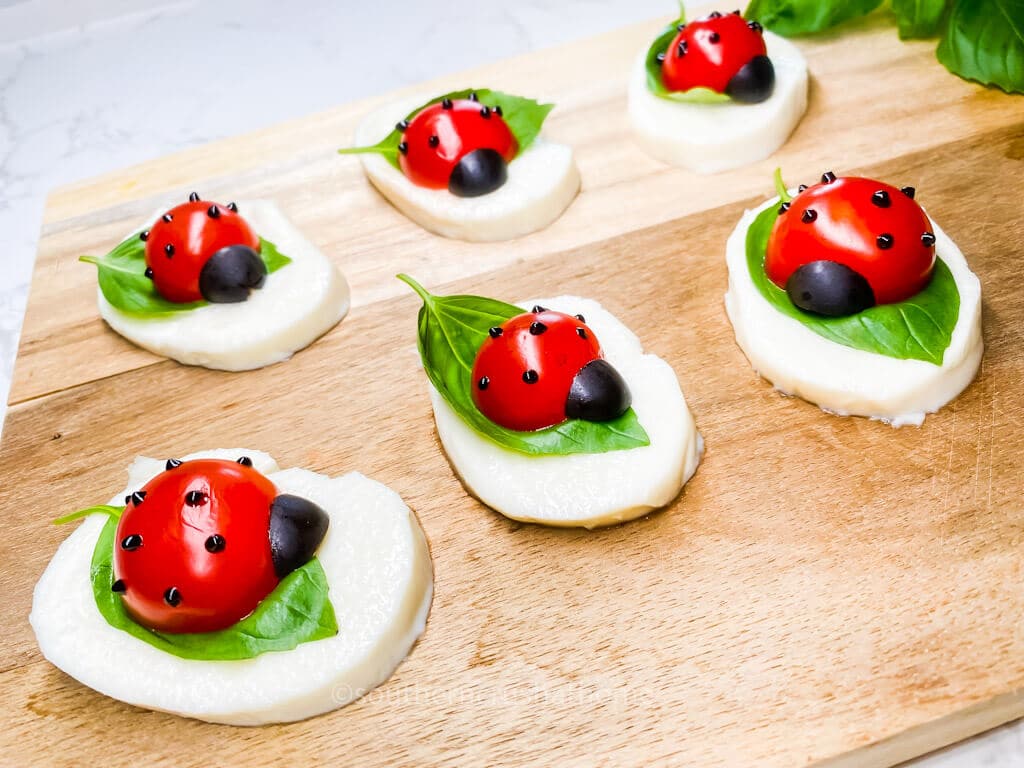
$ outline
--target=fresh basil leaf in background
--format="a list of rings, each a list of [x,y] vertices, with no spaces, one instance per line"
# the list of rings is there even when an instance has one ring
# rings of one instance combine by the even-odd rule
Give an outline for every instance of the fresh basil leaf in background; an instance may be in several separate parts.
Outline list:
[[[946,0],[892,0],[892,7],[897,19],[900,39],[930,38],[938,34],[942,20],[947,4]]]
[[[956,75],[988,85],[994,85],[1008,92],[1024,93],[1024,0],[955,0],[938,47],[937,57],[944,66]]]
[[[941,365],[959,316],[960,299],[956,283],[948,267],[941,259],[937,259],[932,278],[927,286],[918,294],[903,302],[876,306],[847,317],[827,317],[802,311],[793,304],[785,290],[778,287],[767,277],[764,267],[768,238],[779,214],[777,205],[772,205],[757,216],[748,231],[746,242],[747,267],[754,284],[763,297],[782,313],[797,320],[809,329],[823,337],[848,347],[900,359],[915,359]]]
[[[883,0],[751,0],[744,14],[748,20],[756,20],[771,31],[784,36],[801,35],[823,31],[846,21],[865,15],[879,6]]]
[[[335,613],[328,596],[328,583],[320,562],[315,558],[285,577],[268,597],[263,600],[251,614],[229,628],[213,632],[176,634],[155,632],[138,624],[127,614],[121,597],[111,589],[113,582],[112,560],[117,520],[111,517],[101,532],[93,554],[90,576],[97,609],[108,623],[161,650],[185,659],[210,660],[236,660],[253,658],[265,652],[290,650],[302,643],[334,636],[338,631]]]
[[[600,453],[649,445],[650,440],[632,408],[615,420],[604,422],[569,420],[547,429],[531,432],[509,430],[494,423],[480,412],[472,398],[472,370],[479,347],[488,337],[488,329],[522,313],[522,308],[496,300],[474,296],[433,296],[408,275],[399,275],[424,301],[418,317],[418,345],[424,368],[432,384],[465,422],[483,436],[504,447],[529,455],[564,455],[578,453]]]
[[[539,134],[546,118],[555,105],[540,103],[535,100],[489,89],[465,89],[445,94],[432,99],[411,111],[404,119],[410,121],[422,110],[446,98],[455,100],[468,98],[470,94],[475,92],[481,104],[491,107],[500,106],[504,120],[515,137],[518,145],[518,153],[521,153],[531,145]],[[399,168],[398,149],[402,133],[396,127],[376,145],[339,149],[338,154],[356,154],[373,153],[383,155],[394,167]]]
[[[709,104],[731,102],[730,97],[707,88],[700,87],[691,89],[687,91],[671,91],[665,88],[662,77],[662,65],[657,61],[658,54],[667,53],[667,49],[678,32],[678,26],[686,22],[685,14],[681,13],[680,17],[666,27],[660,35],[652,42],[647,51],[645,61],[647,88],[654,95],[664,99],[686,103],[702,103]]]
[[[98,280],[101,291],[108,302],[120,311],[140,317],[159,317],[190,310],[207,305],[206,301],[183,303],[170,302],[159,295],[155,289],[152,280],[145,276],[145,244],[136,234],[126,239],[103,257],[79,256],[80,261],[96,265],[98,269]],[[291,259],[281,253],[273,243],[260,237],[261,257],[270,274],[290,263]]]

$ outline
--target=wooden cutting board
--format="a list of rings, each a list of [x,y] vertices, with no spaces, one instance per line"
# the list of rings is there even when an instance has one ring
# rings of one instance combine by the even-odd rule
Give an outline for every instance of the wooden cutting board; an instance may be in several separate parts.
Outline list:
[[[664,22],[654,22],[430,83],[426,93],[478,84],[556,100],[548,133],[576,146],[584,181],[582,195],[548,230],[507,244],[475,245],[438,239],[405,220],[364,182],[356,161],[336,156],[361,115],[381,100],[362,102],[60,189],[50,197],[0,454],[0,506],[5,517],[0,596],[7,622],[0,644],[1,762],[12,765],[426,765],[490,765],[887,766],[1024,714],[1024,501],[1024,301],[1019,274],[1024,256],[1024,100],[960,81],[934,62],[933,43],[900,43],[884,15],[835,36],[800,41],[813,73],[810,110],[788,144],[768,162],[711,177],[698,177],[648,159],[631,142],[624,113],[629,64]],[[123,486],[125,465],[137,454],[167,457],[214,445],[268,449],[281,462],[332,474],[358,469],[394,487],[417,512],[431,543],[437,592],[426,632],[392,679],[344,710],[297,724],[248,730],[209,725],[128,707],[83,687],[41,659],[26,619],[33,585],[67,530],[49,524],[58,515],[103,500]],[[418,301],[391,276],[402,269],[440,292],[471,292],[513,300],[564,291],[599,298],[676,369],[708,448],[697,475],[668,510],[640,521],[600,532],[562,531],[512,523],[467,496],[439,449],[413,340]],[[776,164],[794,185],[832,168],[914,185],[933,218],[962,245],[984,286],[985,359],[979,377],[961,397],[918,429],[829,416],[801,401],[781,397],[753,373],[732,337],[723,308],[725,239],[744,210],[769,194]],[[140,351],[106,329],[96,314],[94,270],[75,261],[79,253],[106,251],[153,209],[178,202],[193,188],[214,199],[272,197],[346,273],[353,287],[354,309],[339,327],[287,363],[240,375],[186,368]]]

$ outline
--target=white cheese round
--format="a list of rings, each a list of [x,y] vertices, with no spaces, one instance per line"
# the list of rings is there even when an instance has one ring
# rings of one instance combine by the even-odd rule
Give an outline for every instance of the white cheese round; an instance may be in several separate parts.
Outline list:
[[[747,165],[770,156],[787,140],[807,108],[808,76],[806,62],[796,45],[765,30],[767,53],[775,69],[775,87],[770,99],[754,104],[727,103],[709,104],[678,102],[661,98],[648,91],[645,65],[646,49],[637,57],[630,80],[628,94],[628,113],[637,142],[651,156],[669,164],[681,166],[698,173],[709,174]]]
[[[247,301],[236,303],[212,303],[196,309],[159,317],[145,318],[124,313],[112,306],[98,289],[99,312],[111,328],[140,347],[185,364],[221,370],[238,371],[259,368],[288,359],[293,353],[306,347],[337,324],[349,309],[349,291],[347,283],[337,268],[269,201],[239,202],[240,212],[258,235],[275,244],[281,253],[291,258],[291,263],[268,275],[263,287],[252,291]]]
[[[644,353],[639,338],[595,301],[569,296],[522,302],[524,308],[538,304],[568,314],[582,313],[601,344],[606,359],[619,371],[631,390],[633,409],[651,441],[648,446],[597,454],[576,454],[556,456],[530,456],[501,447],[469,427],[432,386],[431,395],[438,434],[452,465],[469,491],[485,504],[512,519],[555,526],[595,528],[634,519],[670,503],[695,472],[704,447],[672,367],[657,356]]]
[[[66,673],[99,692],[134,705],[218,723],[252,725],[300,720],[344,706],[386,680],[423,632],[432,594],[432,566],[426,542],[415,516],[394,491],[356,472],[333,478],[300,469],[280,470],[266,453],[241,449],[199,452],[182,459],[252,457],[255,468],[267,474],[280,492],[295,494],[314,501],[330,514],[329,530],[317,554],[328,581],[339,632],[335,637],[304,643],[290,651],[265,653],[253,659],[232,661],[188,660],[166,653],[108,624],[96,608],[89,575],[94,546],[107,519],[103,514],[89,517],[62,543],[35,588],[30,620],[43,656]],[[164,462],[140,457],[129,468],[129,485],[111,502],[121,505],[124,494],[135,490],[164,469]]]
[[[542,229],[557,219],[575,198],[581,183],[572,148],[545,140],[543,136],[539,137],[509,164],[507,181],[495,191],[478,197],[462,198],[445,189],[429,189],[415,185],[379,154],[363,154],[359,156],[368,179],[397,209],[422,227],[445,237],[476,242],[508,240]],[[355,131],[354,143],[359,146],[376,144],[392,131],[397,121],[428,100],[430,96],[420,96],[389,105],[368,115]]]
[[[735,332],[736,341],[757,372],[785,394],[798,396],[836,414],[864,416],[889,422],[894,426],[922,424],[926,413],[934,412],[956,397],[974,378],[983,354],[980,281],[970,270],[962,253],[933,220],[937,256],[950,268],[960,295],[959,316],[941,366],[923,360],[904,360],[848,347],[824,338],[791,317],[779,312],[761,295],[751,279],[746,260],[746,233],[758,213],[780,203],[776,197],[754,210],[746,212],[728,240],[726,248],[729,281],[724,303]]]

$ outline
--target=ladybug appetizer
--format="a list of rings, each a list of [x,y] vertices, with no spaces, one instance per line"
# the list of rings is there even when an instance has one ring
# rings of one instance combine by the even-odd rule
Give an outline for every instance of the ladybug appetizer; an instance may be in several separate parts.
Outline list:
[[[542,228],[556,219],[575,197],[581,183],[571,148],[545,140],[539,134],[552,105],[501,92],[479,89],[450,93],[430,99],[392,105],[368,116],[356,131],[355,141],[362,146],[339,150],[340,154],[359,154],[369,181],[398,209],[425,228],[445,236],[474,241],[489,241],[513,238]]]
[[[729,286],[725,303],[738,343],[757,371],[785,393],[797,395],[839,415],[862,415],[898,425],[922,423],[927,413],[936,411],[959,394],[975,377],[982,355],[980,285],[960,251],[918,204],[915,188],[859,177],[842,177],[827,171],[817,185],[799,187],[792,195],[777,175],[778,196],[743,217],[727,244]]]
[[[98,303],[101,316],[115,331],[141,347],[183,363],[225,370],[247,370],[285,360],[341,321],[349,306],[348,284],[335,266],[299,233],[272,203],[257,200],[240,206],[201,199],[194,191],[188,201],[157,214],[152,222],[102,257],[82,256],[80,260],[97,265],[99,281]]]
[[[513,519],[556,526],[598,527],[634,519],[671,502],[696,470],[704,447],[673,370],[662,359],[644,352],[637,337],[595,301],[567,296],[514,305],[479,296],[435,296],[406,275],[399,275],[424,300],[419,317],[418,348],[427,375],[438,435],[455,471],[471,494],[493,509]]]
[[[432,569],[426,542],[413,514],[393,491],[354,472],[335,479],[297,468],[281,471],[268,455],[257,451],[217,450],[166,461],[138,458],[129,469],[129,487],[107,506],[89,508],[58,522],[85,519],[61,546],[36,586],[30,620],[43,655],[58,667],[97,691],[132,704],[214,722],[247,725],[298,720],[338,708],[387,679],[423,631],[432,593]],[[301,650],[309,642],[317,646],[316,653]]]
[[[638,142],[652,157],[702,173],[712,173],[744,165],[767,157],[785,142],[805,111],[808,84],[806,64],[798,49],[791,43],[764,30],[757,21],[744,19],[738,10],[731,13],[714,12],[688,23],[684,16],[665,29],[638,58],[629,87],[629,114]]]

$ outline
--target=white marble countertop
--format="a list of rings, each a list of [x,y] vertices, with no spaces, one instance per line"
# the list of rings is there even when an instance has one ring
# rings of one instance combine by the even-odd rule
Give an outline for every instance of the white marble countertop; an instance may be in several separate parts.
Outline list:
[[[625,24],[671,13],[673,0],[517,0],[446,0],[442,2],[339,3],[335,0],[283,3],[272,0],[93,0],[0,0],[0,327],[0,416],[2,420],[47,191],[56,186],[450,72],[606,31]],[[913,762],[914,768],[1004,767],[1024,765],[1024,720]]]

